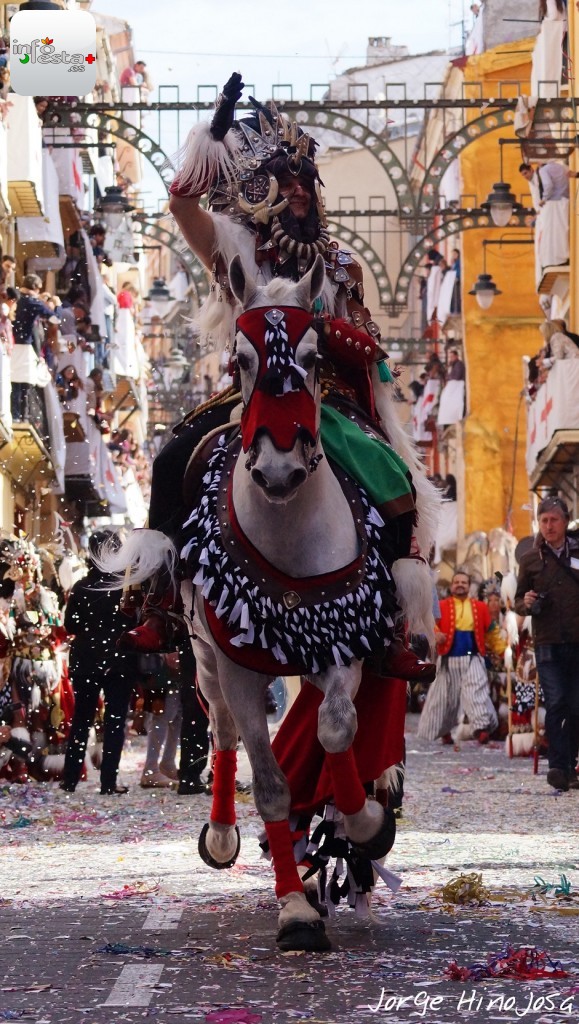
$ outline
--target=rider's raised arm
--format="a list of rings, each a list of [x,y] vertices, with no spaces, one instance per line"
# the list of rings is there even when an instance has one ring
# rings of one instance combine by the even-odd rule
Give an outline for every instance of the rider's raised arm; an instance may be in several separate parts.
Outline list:
[[[176,221],[189,247],[208,269],[212,269],[216,244],[215,232],[212,217],[200,205],[200,197],[170,195],[169,209]]]
[[[212,217],[200,205],[200,199],[218,179],[232,184],[236,182],[237,169],[235,163],[236,142],[228,133],[233,124],[235,105],[242,93],[243,83],[239,74],[233,73],[219,96],[211,124],[201,122],[193,128],[177,158],[178,168],[176,177],[170,188],[171,194],[169,208],[176,220],[189,247],[210,270],[213,265],[216,245],[216,236]]]

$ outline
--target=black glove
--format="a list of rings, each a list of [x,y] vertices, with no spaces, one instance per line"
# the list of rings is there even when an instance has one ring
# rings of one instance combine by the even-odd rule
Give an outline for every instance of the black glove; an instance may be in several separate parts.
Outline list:
[[[211,135],[217,141],[221,141],[233,124],[235,104],[240,99],[244,85],[240,74],[234,72],[223,88],[219,105],[215,112],[210,128]]]

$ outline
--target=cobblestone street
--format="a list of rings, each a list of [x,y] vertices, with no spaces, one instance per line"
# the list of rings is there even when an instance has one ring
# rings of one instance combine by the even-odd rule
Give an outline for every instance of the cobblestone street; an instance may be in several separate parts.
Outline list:
[[[557,794],[546,786],[544,763],[535,778],[530,760],[506,761],[502,746],[466,743],[459,749],[423,744],[415,738],[416,716],[409,716],[407,793],[397,841],[387,865],[404,879],[396,897],[381,885],[374,896],[374,921],[359,921],[344,907],[329,928],[333,951],[321,956],[280,954],[275,945],[276,911],[270,867],[260,859],[256,837],[261,826],[249,797],[239,797],[238,811],[243,840],[240,858],[232,871],[213,872],[198,859],[195,839],[209,812],[209,797],[178,797],[172,792],[139,790],[138,775],[143,759],[143,741],[132,739],[123,756],[122,773],[131,786],[128,796],[101,798],[92,779],[69,797],[52,784],[2,791],[1,989],[0,1020],[29,1020],[44,1024],[154,1020],[164,1024],[178,1019],[266,1024],[299,1020],[329,1024],[380,1019],[385,1021],[532,1020],[534,1024],[576,1020],[579,1003],[578,793]],[[462,967],[484,959],[508,944],[541,947],[570,974],[561,980],[459,982],[445,978],[444,970],[453,959]],[[480,872],[491,897],[485,905],[443,908],[435,890],[462,872]],[[537,894],[536,875],[548,884],[558,883],[563,873],[572,884],[569,898]]]

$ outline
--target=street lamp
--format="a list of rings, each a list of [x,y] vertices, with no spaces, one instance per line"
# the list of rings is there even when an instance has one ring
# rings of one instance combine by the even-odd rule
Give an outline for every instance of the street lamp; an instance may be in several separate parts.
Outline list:
[[[487,309],[491,306],[495,296],[502,294],[492,279],[492,275],[485,272],[479,275],[473,287],[468,294],[475,296],[478,304],[481,309]]]
[[[510,184],[502,181],[494,184],[485,202],[481,203],[481,207],[485,212],[489,214],[495,226],[502,227],[506,226],[515,212],[520,208],[515,196],[510,191]]]
[[[135,208],[129,203],[121,188],[117,186],[109,186],[105,188],[105,194],[95,203],[95,210],[105,223],[106,228],[112,232],[116,231],[120,226],[126,214]]]
[[[158,277],[153,280],[153,283],[146,297],[147,301],[153,304],[158,310],[161,317],[166,310],[169,303],[173,301],[173,297],[163,277]]]

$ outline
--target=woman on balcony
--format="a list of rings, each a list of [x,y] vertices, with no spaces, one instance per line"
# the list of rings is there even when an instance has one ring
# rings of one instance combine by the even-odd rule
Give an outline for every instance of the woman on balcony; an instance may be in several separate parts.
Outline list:
[[[539,329],[544,339],[547,350],[546,358],[543,359],[543,365],[552,366],[553,360],[568,359],[579,359],[579,349],[573,341],[561,328],[561,321],[546,321],[539,325]]]

